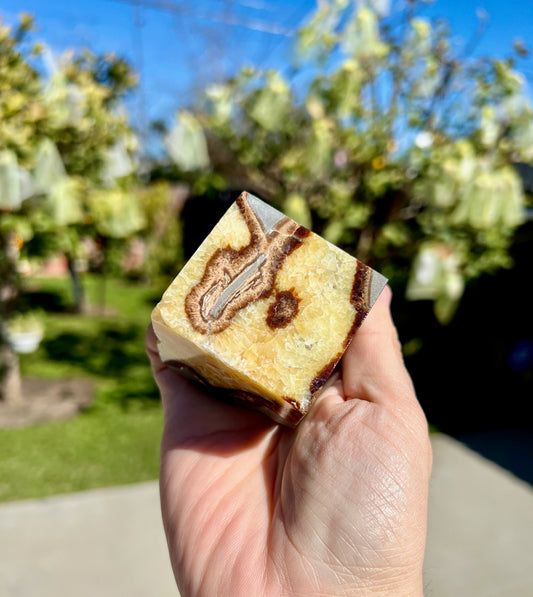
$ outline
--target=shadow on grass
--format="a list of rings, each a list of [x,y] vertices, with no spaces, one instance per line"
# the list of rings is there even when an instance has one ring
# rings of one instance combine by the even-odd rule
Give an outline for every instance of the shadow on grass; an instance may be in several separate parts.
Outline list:
[[[106,391],[106,398],[116,403],[120,404],[122,408],[127,409],[134,403],[150,405],[158,404],[160,400],[160,396],[159,391],[152,377],[151,373],[148,369],[143,377],[139,376],[135,379],[121,378],[116,388],[112,389]]]
[[[144,329],[132,324],[120,325],[100,324],[95,323],[94,329],[81,332],[63,332],[54,337],[43,341],[42,347],[48,359],[56,362],[71,363],[90,375],[117,381],[114,388],[106,392],[107,396],[125,405],[132,400],[152,401],[160,399],[159,397],[144,350]]]
[[[149,307],[154,308],[161,300],[166,288],[166,286],[161,288],[162,289],[151,294],[145,298],[145,304],[151,306]],[[171,278],[168,282],[169,285],[172,281]]]
[[[25,292],[21,299],[20,304],[21,310],[28,310],[41,309],[50,313],[68,313],[74,311],[74,306],[65,293],[53,291],[34,290],[30,290]]]

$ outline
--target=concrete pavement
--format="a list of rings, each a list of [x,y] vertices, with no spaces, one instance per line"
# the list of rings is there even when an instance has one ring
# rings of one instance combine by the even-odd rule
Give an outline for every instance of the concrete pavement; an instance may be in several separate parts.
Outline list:
[[[433,474],[430,489],[428,536],[425,564],[425,597],[533,597],[533,487],[445,435],[435,434],[432,439],[434,454]]]
[[[31,500],[0,505],[0,597],[176,597],[177,593],[168,558],[159,508],[158,488],[154,482],[92,491],[38,500]]]
[[[91,491],[77,494],[0,505],[0,597],[6,597],[149,597],[178,597],[167,556],[160,515],[157,483],[144,484]],[[527,597],[533,594],[533,488],[447,436],[436,434],[432,440],[434,451],[434,471],[431,484],[428,540],[424,579],[426,597]]]

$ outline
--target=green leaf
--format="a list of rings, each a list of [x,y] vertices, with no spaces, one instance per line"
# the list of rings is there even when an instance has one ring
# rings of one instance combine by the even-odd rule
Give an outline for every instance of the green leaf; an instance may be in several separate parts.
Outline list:
[[[43,98],[43,102],[48,109],[48,114],[51,122],[56,129],[70,126],[76,128],[80,125],[83,118],[87,111],[88,98],[84,89],[79,85],[68,81],[66,76],[64,70],[58,70],[50,79],[44,91]]]
[[[286,215],[308,229],[312,229],[312,221],[311,214],[308,203],[302,195],[294,193],[292,193],[287,196],[283,205],[283,210]]]
[[[206,139],[201,125],[197,119],[189,112],[183,110],[178,113],[176,124],[166,137],[164,143],[168,153],[172,159],[182,170],[187,171],[201,170],[208,168],[210,163]]]
[[[296,50],[297,55],[303,60],[325,60],[337,41],[337,37],[336,30],[342,18],[344,11],[348,5],[348,0],[332,0],[334,1],[319,2],[317,10],[311,16],[305,25],[299,30],[297,39]]]
[[[481,133],[481,142],[486,147],[492,147],[498,139],[500,132],[500,127],[496,119],[494,109],[492,106],[483,106],[481,113],[480,127]]]
[[[64,177],[53,184],[46,199],[46,204],[48,208],[50,215],[58,226],[66,226],[71,224],[80,223],[84,218],[84,213],[81,207],[84,189],[82,182],[78,179],[70,177]]]
[[[330,76],[329,80],[330,86],[327,95],[333,110],[337,110],[340,118],[350,117],[361,104],[360,94],[363,84],[367,77],[367,74],[358,61],[352,58],[344,62],[338,70]]]
[[[511,138],[512,140],[519,159],[527,163],[533,163],[533,114],[523,122],[519,122],[514,128],[511,134]]]
[[[437,297],[434,303],[434,313],[438,321],[443,325],[448,324],[452,319],[456,311],[459,304],[459,299],[453,298],[447,295],[442,295]]]
[[[416,17],[410,21],[411,30],[407,37],[407,41],[406,52],[412,55],[414,59],[422,58],[427,56],[430,54],[431,46],[432,28],[430,23],[427,19]]]
[[[227,85],[213,84],[206,89],[206,96],[210,105],[210,110],[212,118],[216,126],[222,126],[230,121],[234,105],[231,88]]]
[[[142,229],[145,224],[145,218],[139,204],[138,197],[121,189],[117,188],[115,189],[106,189],[93,192],[89,198],[89,205],[94,218],[95,225],[99,233],[103,236],[114,238],[126,238]]]
[[[291,103],[291,99],[290,88],[278,72],[273,71],[267,74],[267,80],[265,86],[259,91],[255,100],[249,112],[250,117],[258,124],[268,131],[277,131],[283,128],[284,122],[288,115]]]
[[[117,178],[121,178],[130,175],[134,169],[133,161],[128,151],[125,138],[120,138],[114,145],[107,150],[105,157],[105,169],[102,177],[104,181],[111,182],[115,181]]]
[[[449,322],[455,311],[464,290],[464,279],[460,267],[460,262],[458,257],[451,247],[440,243],[427,242],[422,244],[412,267],[406,291],[406,299],[411,300],[433,300],[435,313],[439,321],[444,324]]]
[[[387,54],[390,48],[380,38],[377,15],[373,11],[368,8],[362,8],[356,12],[351,20],[346,27],[343,36],[343,49],[348,55],[357,59],[374,58],[384,58]]]
[[[326,227],[323,232],[323,236],[325,239],[333,244],[339,243],[346,229],[344,222],[339,220],[331,220]]]
[[[31,225],[26,216],[12,213],[14,214],[4,214],[0,220],[0,230],[5,233],[14,233],[21,238],[24,243],[28,242],[33,236],[33,230]]]
[[[21,189],[21,184],[19,172],[17,156],[11,150],[5,150],[0,152],[0,209],[7,210],[15,210],[19,208],[22,202]]]
[[[464,188],[459,201],[453,213],[453,221],[457,223],[467,223],[477,229],[488,229],[493,226],[515,227],[523,221],[524,213],[524,197],[521,182],[516,172],[510,166],[493,170],[485,166],[485,170],[480,168],[471,185]]]
[[[50,138],[46,138],[41,141],[38,147],[35,160],[35,166],[33,174],[36,192],[42,193],[46,193],[50,192],[55,184],[66,177],[66,172],[60,155],[54,142]]]

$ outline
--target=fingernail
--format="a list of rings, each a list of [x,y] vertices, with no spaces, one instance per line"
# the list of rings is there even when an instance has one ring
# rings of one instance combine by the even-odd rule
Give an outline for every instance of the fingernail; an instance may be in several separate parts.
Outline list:
[[[380,295],[379,300],[383,301],[387,306],[388,307],[390,307],[391,302],[392,298],[392,291],[389,285],[386,285]]]

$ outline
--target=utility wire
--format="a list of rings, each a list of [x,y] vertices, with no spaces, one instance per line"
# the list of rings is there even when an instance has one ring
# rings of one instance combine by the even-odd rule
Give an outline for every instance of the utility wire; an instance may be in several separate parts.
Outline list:
[[[158,11],[170,13],[192,18],[203,19],[216,23],[238,27],[243,27],[252,30],[270,34],[288,37],[292,37],[295,31],[288,28],[271,22],[259,19],[241,19],[229,14],[213,13],[206,10],[191,9],[186,6],[177,4],[168,0],[107,0],[109,1],[127,4],[131,6],[137,6]]]
[[[255,0],[232,0],[232,3],[246,8],[250,8],[254,10],[269,12],[276,12],[277,8],[269,4],[265,3]],[[227,0],[222,0],[223,3]]]
[[[138,94],[139,100],[139,126],[142,140],[146,142],[148,131],[148,124],[146,100],[146,94],[144,76],[145,65],[144,54],[144,49],[143,28],[145,24],[142,14],[142,9],[137,1],[132,1],[132,15],[133,27],[132,29],[134,50],[136,54],[136,67],[138,72],[139,78]]]

